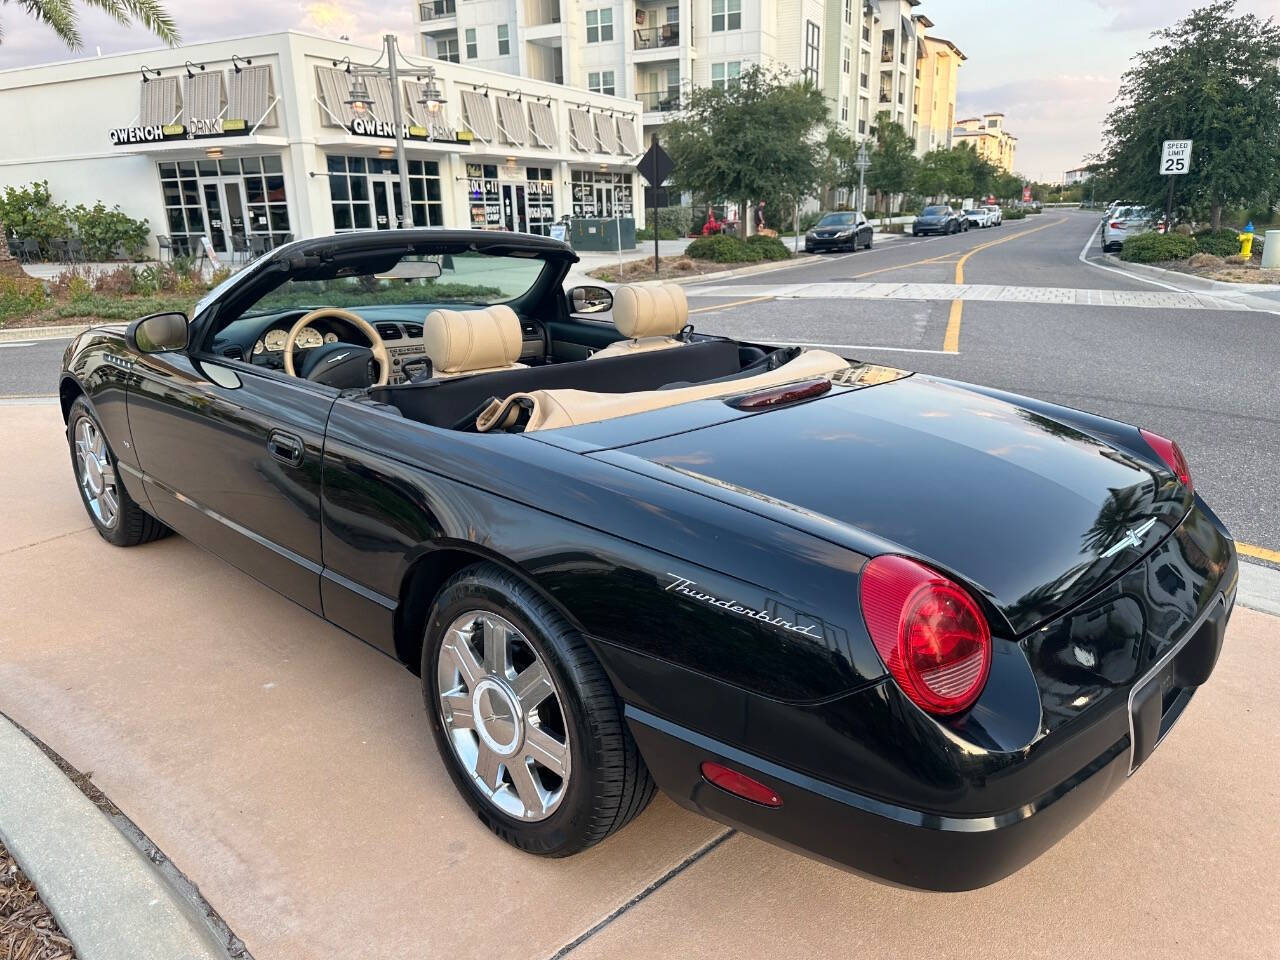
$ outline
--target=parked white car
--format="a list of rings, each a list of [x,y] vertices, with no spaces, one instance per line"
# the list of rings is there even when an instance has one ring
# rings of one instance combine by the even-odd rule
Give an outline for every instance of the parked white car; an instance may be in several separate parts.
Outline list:
[[[1119,251],[1127,238],[1152,230],[1155,216],[1147,207],[1135,205],[1121,205],[1114,208],[1103,221],[1101,235],[1102,248],[1104,252]]]
[[[970,226],[976,226],[980,228],[985,228],[992,225],[990,212],[982,207],[964,209],[964,215],[969,222]]]
[[[990,213],[990,221],[993,226],[1002,224],[1002,209],[999,205],[993,204],[989,204],[981,207]]]

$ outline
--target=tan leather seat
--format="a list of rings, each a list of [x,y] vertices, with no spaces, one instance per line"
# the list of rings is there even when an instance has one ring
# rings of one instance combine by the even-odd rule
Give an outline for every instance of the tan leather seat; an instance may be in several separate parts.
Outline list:
[[[684,288],[675,284],[656,283],[641,285],[621,285],[614,290],[612,314],[615,327],[626,338],[592,354],[589,359],[625,355],[680,346],[684,342],[675,338],[688,323],[688,306]]]
[[[423,339],[425,352],[431,361],[433,378],[442,379],[466,375],[525,368],[518,360],[522,346],[520,322],[514,311],[505,305],[495,305],[486,308],[462,311],[447,309],[435,309],[425,318]]]

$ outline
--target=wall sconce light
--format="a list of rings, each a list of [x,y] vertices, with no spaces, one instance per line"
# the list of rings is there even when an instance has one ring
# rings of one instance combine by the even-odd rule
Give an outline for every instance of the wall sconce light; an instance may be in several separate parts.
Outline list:
[[[191,61],[187,60],[184,64],[186,71],[187,78],[190,79],[194,77],[194,71],[197,69],[202,72],[206,69],[205,64],[194,65]]]
[[[145,83],[149,82],[153,78],[158,78],[162,75],[160,69],[150,68],[142,64],[141,69],[142,82]]]
[[[233,54],[231,61],[235,73],[241,73],[243,68],[239,65],[242,63],[246,65],[252,65],[253,62],[251,58],[244,58]]]
[[[378,156],[383,159],[389,159],[395,157],[395,148],[383,145],[378,147]]]
[[[209,146],[205,151],[207,157],[211,159],[218,159],[223,157],[223,148],[218,146]]]

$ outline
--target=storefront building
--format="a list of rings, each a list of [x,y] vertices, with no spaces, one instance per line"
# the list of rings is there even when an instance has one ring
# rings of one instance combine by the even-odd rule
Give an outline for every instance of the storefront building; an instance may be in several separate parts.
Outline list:
[[[378,61],[380,50],[289,32],[0,71],[0,117],[6,118],[0,144],[0,188],[46,179],[55,200],[72,204],[102,202],[149,221],[153,233],[181,252],[208,243],[220,257],[263,249],[296,237],[396,226],[405,207],[395,150],[390,81],[384,77],[365,77],[373,103],[361,114],[348,107],[355,68]],[[638,185],[640,106],[629,100],[415,56],[401,76],[409,210],[414,226],[468,227],[546,233],[559,217],[632,217],[643,227],[643,210],[633,203]],[[434,67],[444,103],[434,112],[424,102],[424,69]]]

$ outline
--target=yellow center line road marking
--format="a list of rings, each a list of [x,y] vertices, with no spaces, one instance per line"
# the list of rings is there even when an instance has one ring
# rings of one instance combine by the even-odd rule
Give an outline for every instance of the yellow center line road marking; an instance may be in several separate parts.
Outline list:
[[[1239,554],[1280,564],[1280,551],[1272,550],[1254,545],[1237,541],[1236,546]]]
[[[1058,220],[978,245],[966,252],[955,261],[954,283],[961,286],[964,282],[964,265],[971,256],[980,251],[996,245],[1018,239],[1030,234],[1065,222],[1069,218],[1063,217]],[[963,299],[953,299],[950,307],[947,326],[944,336],[943,351],[947,353],[959,354],[959,340],[963,311]]]
[[[713,305],[692,309],[687,312],[693,314],[724,309],[739,306],[767,301],[775,299],[774,295],[765,295],[726,303]]]

